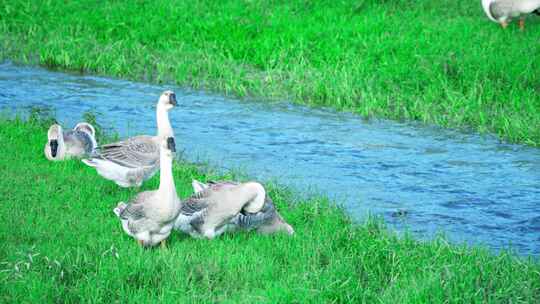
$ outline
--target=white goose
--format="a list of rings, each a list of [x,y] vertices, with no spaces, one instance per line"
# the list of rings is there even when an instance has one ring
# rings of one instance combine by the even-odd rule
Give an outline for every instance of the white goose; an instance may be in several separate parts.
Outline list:
[[[45,144],[44,153],[47,159],[54,161],[62,160],[72,158],[79,158],[91,155],[97,146],[95,138],[95,130],[93,126],[87,123],[83,122],[76,125],[73,130],[64,131],[60,125],[54,124],[48,129],[48,142]]]
[[[230,181],[212,182],[208,185],[194,180],[192,184],[195,192],[191,197],[184,201],[175,224],[175,228],[189,234],[193,237],[204,237],[211,239],[227,231],[232,231],[240,229],[250,230],[254,229],[258,232],[264,234],[279,232],[285,232],[291,235],[294,234],[294,230],[278,213],[272,201],[261,184],[256,182],[239,183]]]
[[[141,246],[153,246],[159,243],[164,247],[166,238],[170,235],[181,207],[181,203],[177,195],[173,178],[172,171],[173,154],[175,151],[175,143],[173,137],[169,137],[160,143],[160,182],[158,190],[141,192],[127,203],[119,202],[117,206],[113,211],[119,218],[122,224],[123,230],[137,241]]]
[[[176,96],[174,92],[170,91],[165,91],[161,95],[158,101],[156,111],[158,134],[155,136],[142,135],[129,138],[125,140],[100,146],[95,154],[90,158],[82,161],[89,166],[95,167],[98,173],[103,177],[113,181],[121,187],[130,187],[135,186],[140,187],[144,181],[150,178],[156,173],[159,168],[159,162],[160,156],[159,149],[161,139],[174,136],[168,115],[168,111],[177,105]]]
[[[507,27],[512,18],[516,18],[519,17],[519,26],[522,31],[525,26],[525,16],[533,12],[540,14],[539,7],[540,9],[540,0],[482,0],[482,5],[485,13],[492,21],[500,23],[503,28]]]

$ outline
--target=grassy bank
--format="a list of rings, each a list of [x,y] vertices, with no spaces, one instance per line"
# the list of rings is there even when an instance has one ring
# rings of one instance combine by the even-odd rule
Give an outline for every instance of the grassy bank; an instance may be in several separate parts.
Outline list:
[[[54,163],[45,160],[42,149],[46,136],[46,126],[41,123],[0,119],[0,141],[3,145],[0,161],[0,196],[2,200],[0,209],[0,302],[7,303],[85,302],[136,303],[162,301],[166,303],[211,302],[269,303],[340,302],[392,303],[489,302],[533,303],[540,301],[540,265],[504,254],[496,256],[479,249],[468,249],[449,245],[441,240],[421,244],[407,237],[399,239],[380,225],[370,222],[353,226],[343,212],[329,205],[325,200],[296,201],[289,193],[273,187],[270,193],[284,217],[296,228],[296,236],[261,236],[254,233],[226,235],[212,241],[192,239],[174,232],[167,249],[143,250],[130,238],[124,234],[112,209],[118,201],[127,199],[135,194],[135,190],[121,189],[112,183],[98,177],[96,173],[78,161]],[[192,178],[207,180],[190,164],[178,162],[173,172],[180,196],[185,197],[191,193],[190,182]],[[143,190],[156,188],[159,180],[155,177],[143,186]]]
[[[241,0],[219,1],[111,1],[106,5],[98,1],[32,1],[15,0],[0,2],[0,37],[1,57],[32,64],[151,81],[170,81],[190,87],[210,89],[232,94],[287,99],[308,104],[332,106],[370,116],[416,120],[452,127],[471,127],[481,132],[493,132],[506,139],[540,146],[540,74],[537,69],[540,58],[540,17],[530,17],[526,31],[520,34],[515,23],[508,31],[503,31],[483,15],[479,1],[460,0],[378,1],[371,0],[349,1],[253,1]]]

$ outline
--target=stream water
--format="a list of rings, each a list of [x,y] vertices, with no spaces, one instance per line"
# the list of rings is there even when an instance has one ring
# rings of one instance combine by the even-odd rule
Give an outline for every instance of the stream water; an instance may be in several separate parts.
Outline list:
[[[206,160],[223,168],[237,168],[251,177],[262,180],[276,180],[302,193],[322,193],[343,204],[353,217],[360,220],[369,213],[383,216],[389,225],[400,231],[407,230],[420,237],[429,238],[438,232],[445,232],[451,241],[486,245],[495,250],[509,247],[524,255],[540,255],[540,149],[519,145],[502,143],[490,136],[482,136],[418,124],[383,121],[365,122],[356,115],[324,109],[313,109],[282,102],[278,103],[240,101],[198,91],[174,88],[180,105],[170,113],[179,149],[185,151],[184,157],[191,161]],[[25,67],[5,63],[0,65],[0,107],[12,113],[34,106],[53,107],[57,118],[64,126],[71,127],[80,120],[83,112],[91,110],[100,113],[98,121],[101,125],[114,128],[122,136],[156,133],[154,104],[162,91],[171,87],[96,77],[53,72],[41,68]]]

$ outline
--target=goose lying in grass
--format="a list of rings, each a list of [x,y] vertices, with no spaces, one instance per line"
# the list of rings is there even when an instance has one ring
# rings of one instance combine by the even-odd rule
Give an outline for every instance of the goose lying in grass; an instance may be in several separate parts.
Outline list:
[[[92,154],[97,145],[95,138],[95,130],[93,126],[87,123],[84,122],[77,124],[73,130],[64,131],[60,125],[54,124],[48,129],[48,142],[45,144],[44,153],[47,159],[54,161],[72,158],[81,158]]]
[[[105,178],[113,181],[121,187],[130,187],[135,186],[140,187],[144,181],[150,178],[156,173],[159,168],[159,161],[160,157],[159,148],[161,139],[174,136],[168,115],[168,111],[177,105],[176,96],[174,92],[170,91],[165,91],[161,95],[158,101],[156,111],[158,134],[155,136],[142,135],[129,138],[125,140],[100,146],[96,149],[97,153],[88,159],[82,161],[89,166],[95,167],[98,173]]]
[[[143,246],[153,246],[160,243],[164,246],[166,239],[170,234],[181,207],[181,203],[177,195],[172,174],[173,153],[175,152],[175,143],[173,137],[169,137],[160,143],[160,182],[158,190],[141,192],[132,199],[129,203],[119,202],[114,212],[119,218],[122,224],[123,229],[127,234],[136,239],[139,244]]]
[[[540,0],[482,0],[482,5],[485,13],[492,21],[500,23],[503,28],[507,27],[512,18],[519,17],[519,26],[522,31],[525,26],[525,16],[533,12],[540,15]]]
[[[183,202],[181,210],[175,224],[175,228],[197,238],[204,237],[211,239],[227,231],[232,231],[240,229],[251,230],[255,229],[258,233],[267,234],[279,232],[285,232],[291,235],[295,233],[292,227],[284,221],[277,211],[272,201],[261,184],[256,182],[238,183],[229,181],[217,182],[212,182],[208,185],[194,180],[192,184],[195,192],[192,196]]]

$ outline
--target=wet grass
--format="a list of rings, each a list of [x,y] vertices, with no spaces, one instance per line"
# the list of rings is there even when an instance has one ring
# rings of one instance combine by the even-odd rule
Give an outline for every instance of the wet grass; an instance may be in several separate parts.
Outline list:
[[[0,198],[0,303],[76,303],[80,302],[141,303],[194,303],[219,302],[242,303],[475,303],[536,303],[540,302],[540,264],[505,253],[494,255],[481,248],[468,248],[450,245],[442,239],[426,242],[418,242],[407,236],[400,238],[385,229],[381,223],[372,220],[356,225],[340,210],[321,197],[299,202],[286,190],[273,186],[270,193],[284,217],[295,227],[296,236],[261,236],[254,233],[228,234],[212,241],[192,239],[178,233],[172,235],[167,249],[143,250],[130,238],[124,234],[112,210],[117,202],[133,196],[136,190],[121,189],[112,183],[98,177],[95,172],[76,160],[56,163],[48,162],[43,155],[47,125],[31,117],[30,121],[0,119],[0,142],[4,143],[0,159]],[[192,178],[205,180],[216,175],[203,175],[192,165],[179,161],[174,168],[175,181],[181,198],[191,194],[190,183]],[[140,190],[157,188],[159,178],[155,177]]]
[[[516,24],[504,31],[484,17],[479,1],[460,0],[378,1],[370,0],[348,1],[250,1],[246,0],[212,1],[161,0],[157,1],[110,1],[106,4],[94,1],[30,1],[15,0],[0,2],[0,56],[4,59],[56,68],[156,82],[174,82],[180,85],[214,90],[240,96],[254,96],[266,99],[287,99],[306,104],[330,106],[359,113],[365,116],[415,120],[456,128],[470,128],[482,132],[492,132],[505,139],[538,146],[540,142],[540,74],[537,69],[540,58],[540,18],[531,16],[525,33],[518,32]]]

